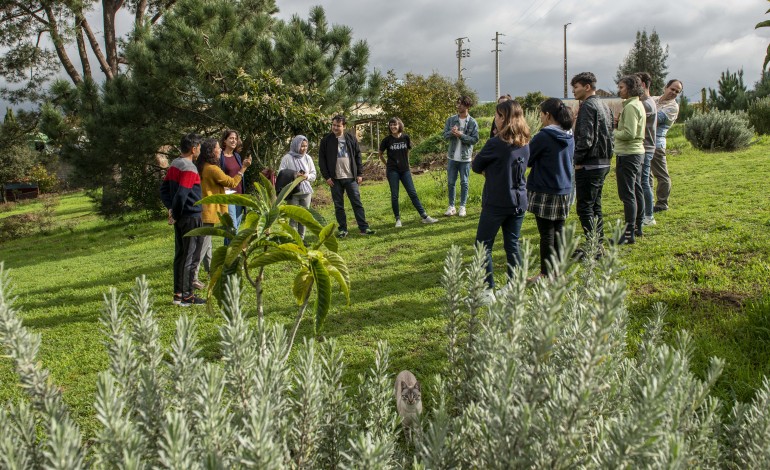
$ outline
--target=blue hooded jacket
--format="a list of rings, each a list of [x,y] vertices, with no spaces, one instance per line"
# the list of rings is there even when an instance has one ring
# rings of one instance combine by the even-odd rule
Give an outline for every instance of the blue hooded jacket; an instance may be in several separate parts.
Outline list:
[[[574,148],[574,140],[572,134],[553,124],[542,129],[530,141],[530,154],[528,166],[532,168],[527,178],[527,190],[534,192],[559,195],[565,195],[570,193],[572,188],[572,179]]]

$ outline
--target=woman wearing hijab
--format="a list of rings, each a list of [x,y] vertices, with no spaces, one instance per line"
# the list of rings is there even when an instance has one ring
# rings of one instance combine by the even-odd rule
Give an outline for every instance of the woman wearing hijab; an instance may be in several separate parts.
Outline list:
[[[302,135],[297,135],[292,140],[289,151],[282,159],[279,168],[279,172],[282,170],[289,170],[296,171],[297,176],[305,178],[297,187],[297,191],[286,200],[288,204],[309,208],[313,191],[312,184],[316,179],[316,170],[312,159],[307,152],[308,148],[308,141],[306,137]],[[298,232],[303,239],[305,234],[305,227],[292,220],[290,223]]]

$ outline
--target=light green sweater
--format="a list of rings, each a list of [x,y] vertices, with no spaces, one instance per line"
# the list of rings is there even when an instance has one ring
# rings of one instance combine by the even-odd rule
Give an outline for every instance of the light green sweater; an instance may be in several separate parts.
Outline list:
[[[623,108],[619,117],[617,129],[614,134],[615,142],[614,149],[616,155],[621,155],[644,154],[645,150],[643,144],[646,119],[645,113],[643,105],[638,97],[632,97],[623,101]]]

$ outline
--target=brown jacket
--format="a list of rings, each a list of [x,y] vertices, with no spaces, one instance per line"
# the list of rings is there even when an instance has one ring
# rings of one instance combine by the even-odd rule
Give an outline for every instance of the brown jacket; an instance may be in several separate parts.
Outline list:
[[[225,188],[236,188],[241,181],[242,177],[239,174],[232,178],[226,175],[222,169],[217,165],[213,165],[206,163],[201,174],[201,183],[202,195],[204,198],[211,195],[225,194]],[[202,215],[202,222],[210,224],[219,224],[219,214],[228,212],[228,205],[220,204],[203,204]]]

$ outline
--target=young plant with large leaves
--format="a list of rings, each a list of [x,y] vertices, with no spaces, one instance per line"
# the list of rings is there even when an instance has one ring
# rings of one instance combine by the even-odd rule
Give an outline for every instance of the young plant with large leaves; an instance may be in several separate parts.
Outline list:
[[[337,283],[349,302],[350,279],[345,260],[337,253],[339,246],[335,235],[336,223],[322,225],[323,218],[303,207],[285,204],[283,199],[303,180],[299,177],[277,194],[271,182],[260,174],[253,194],[212,195],[202,199],[198,204],[232,204],[247,207],[247,212],[237,232],[229,215],[225,213],[220,216],[220,224],[213,227],[203,227],[189,232],[187,236],[208,235],[229,238],[230,244],[217,248],[212,254],[210,272],[209,293],[221,302],[225,294],[225,286],[230,276],[242,274],[255,289],[258,315],[261,321],[265,313],[262,302],[262,285],[265,267],[275,264],[287,262],[297,265],[298,270],[294,280],[292,291],[297,302],[298,311],[289,342],[289,351],[315,288],[315,309],[314,330],[317,334],[322,328],[331,305],[333,280]],[[306,230],[317,236],[317,241],[306,247],[296,228],[290,227],[289,218],[305,226]]]

